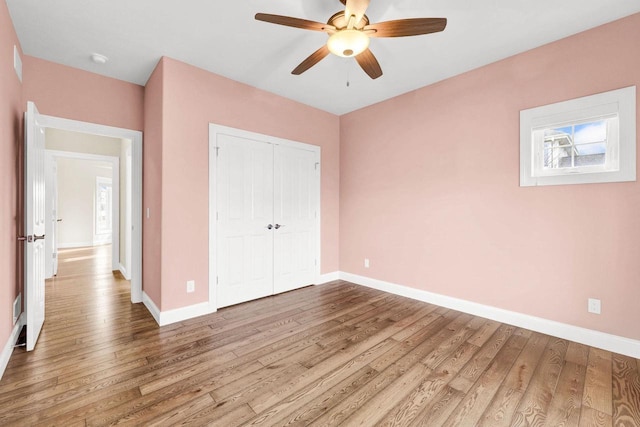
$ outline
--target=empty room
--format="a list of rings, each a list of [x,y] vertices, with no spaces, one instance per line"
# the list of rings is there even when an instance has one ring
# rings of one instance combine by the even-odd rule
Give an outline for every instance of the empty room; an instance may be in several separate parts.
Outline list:
[[[640,4],[635,0],[506,1],[308,0],[222,2],[151,0],[80,1],[0,0],[0,426],[206,425],[226,426],[640,426],[640,185],[637,181],[640,62]]]

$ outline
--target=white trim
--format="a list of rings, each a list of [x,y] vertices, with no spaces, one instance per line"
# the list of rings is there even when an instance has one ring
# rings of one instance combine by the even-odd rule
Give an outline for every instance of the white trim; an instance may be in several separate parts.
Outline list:
[[[142,302],[146,307],[157,323],[160,325],[160,311],[159,309],[150,297],[143,290],[142,295]]]
[[[142,286],[142,181],[143,155],[143,132],[133,130],[67,119],[40,114],[39,119],[42,127],[76,132],[80,132],[123,139],[128,139],[132,141],[132,191],[131,198],[132,210],[131,263],[130,267],[131,281],[131,303],[139,303],[143,301]]]
[[[1,353],[0,354],[0,379],[1,379],[5,371],[9,361],[18,338],[21,330],[24,325],[24,315],[22,312],[13,328],[12,332]]]
[[[131,278],[128,274],[127,270],[126,269],[123,265],[124,264],[119,264],[119,270],[123,276],[126,280],[131,280]]]
[[[160,327],[171,324],[201,316],[211,314],[217,310],[211,311],[208,302],[199,303],[194,305],[166,311],[160,311],[156,305],[147,294],[143,290],[143,302]]]
[[[320,278],[321,258],[321,209],[322,201],[321,174],[322,164],[321,147],[309,144],[230,127],[209,123],[209,189],[208,193],[209,199],[209,313],[217,311],[217,285],[216,281],[217,271],[217,234],[216,225],[217,199],[215,191],[216,187],[216,169],[217,155],[216,151],[218,134],[222,134],[259,141],[271,144],[292,147],[317,153],[319,161],[318,170],[318,180],[319,184],[316,225],[316,240],[317,244],[316,253],[318,260],[315,273],[316,281]]]
[[[624,88],[528,109],[520,111],[520,187],[553,185],[599,183],[636,181],[636,85]],[[619,122],[618,144],[610,154],[620,159],[617,162],[619,167],[594,171],[586,167],[582,173],[579,168],[569,171],[558,171],[552,175],[534,176],[535,169],[533,165],[537,151],[533,137],[533,130],[564,125],[617,113]]]
[[[340,280],[340,272],[336,271],[334,272],[322,274],[319,276],[318,281],[315,285],[321,285],[335,281]]]
[[[426,291],[388,282],[344,272],[339,272],[340,279],[379,290],[425,302],[467,313],[504,323],[584,344],[636,358],[640,358],[640,341],[554,321],[473,302]]]
[[[204,302],[193,305],[172,310],[164,311],[160,311],[159,326],[163,326],[194,318],[210,314],[216,311],[211,311],[208,302]]]

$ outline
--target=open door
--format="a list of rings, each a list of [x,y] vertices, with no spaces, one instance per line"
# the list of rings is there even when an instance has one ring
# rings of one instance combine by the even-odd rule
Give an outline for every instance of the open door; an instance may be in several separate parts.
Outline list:
[[[45,166],[45,144],[44,129],[39,126],[39,114],[34,103],[28,102],[25,118],[25,218],[26,235],[25,258],[24,266],[25,270],[25,304],[27,335],[26,349],[31,352],[34,348],[45,320]]]

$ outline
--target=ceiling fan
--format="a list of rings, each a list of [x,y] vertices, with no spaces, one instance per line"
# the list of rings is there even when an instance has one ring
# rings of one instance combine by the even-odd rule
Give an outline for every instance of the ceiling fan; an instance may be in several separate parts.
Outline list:
[[[370,37],[399,37],[419,35],[439,32],[445,29],[447,22],[447,18],[419,18],[395,20],[371,24],[365,13],[371,0],[339,0],[345,6],[345,10],[338,12],[331,16],[326,24],[309,20],[279,15],[259,13],[254,16],[256,20],[292,27],[324,32],[330,35],[327,43],[308,57],[293,70],[292,74],[299,75],[311,68],[331,53],[343,57],[354,57],[363,70],[373,79],[380,77],[383,73],[377,60],[369,48]]]

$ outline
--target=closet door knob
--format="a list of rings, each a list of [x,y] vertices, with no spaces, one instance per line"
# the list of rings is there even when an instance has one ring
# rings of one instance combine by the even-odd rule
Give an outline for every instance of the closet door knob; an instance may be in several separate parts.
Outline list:
[[[276,224],[275,225],[275,229],[280,229],[278,228],[284,227],[284,225]]]
[[[268,226],[266,227],[269,231],[270,230],[274,227],[273,226],[272,224],[268,224]]]

